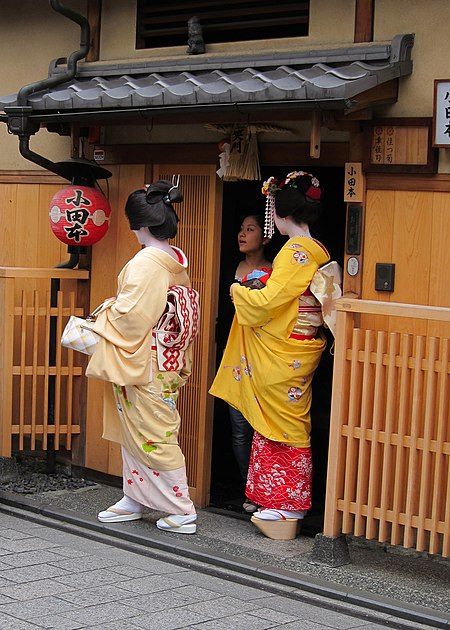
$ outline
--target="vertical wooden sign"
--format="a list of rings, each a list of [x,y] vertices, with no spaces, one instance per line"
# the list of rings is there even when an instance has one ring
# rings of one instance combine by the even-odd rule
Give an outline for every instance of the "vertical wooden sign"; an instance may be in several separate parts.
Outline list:
[[[345,166],[344,195],[344,200],[347,204],[346,241],[346,246],[344,262],[343,287],[344,295],[355,297],[360,297],[362,286],[362,265],[364,218],[365,182],[361,162],[347,162]]]
[[[363,199],[363,185],[362,164],[359,162],[349,162],[345,164],[345,177],[344,200],[346,202],[361,202]]]

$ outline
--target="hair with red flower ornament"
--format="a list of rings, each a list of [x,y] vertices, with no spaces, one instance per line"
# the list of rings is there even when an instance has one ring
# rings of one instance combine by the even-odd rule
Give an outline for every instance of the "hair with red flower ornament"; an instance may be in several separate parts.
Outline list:
[[[275,177],[271,177],[263,183],[262,192],[266,197],[266,211],[264,235],[271,237],[274,231],[274,213],[281,217],[291,216],[298,223],[311,223],[318,219],[321,208],[322,189],[318,179],[311,174],[304,171],[293,171],[287,175],[285,179],[280,182]]]

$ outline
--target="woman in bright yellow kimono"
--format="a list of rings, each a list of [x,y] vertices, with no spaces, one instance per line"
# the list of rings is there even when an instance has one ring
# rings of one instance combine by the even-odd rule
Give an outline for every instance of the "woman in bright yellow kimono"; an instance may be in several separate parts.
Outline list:
[[[100,522],[122,522],[141,518],[144,506],[169,513],[169,517],[159,519],[156,524],[159,529],[181,533],[195,533],[196,510],[189,496],[184,457],[178,443],[180,419],[176,406],[179,388],[186,382],[191,370],[191,344],[198,321],[198,304],[187,274],[187,260],[182,251],[169,245],[168,239],[176,235],[178,218],[171,203],[182,201],[181,191],[169,182],[159,180],[144,190],[134,191],[127,200],[125,211],[131,227],[143,247],[125,266],[119,275],[117,297],[108,301],[92,327],[101,337],[87,368],[86,376],[106,380],[104,412],[104,438],[122,444],[124,498],[98,514]],[[183,342],[177,347],[161,344],[174,333],[160,335],[161,317],[166,312],[170,293],[175,295],[172,311],[179,307],[179,321],[184,325]],[[176,295],[182,297],[177,305]]]
[[[264,184],[263,191],[268,196],[267,235],[271,236],[274,221],[280,233],[290,238],[273,261],[273,271],[264,288],[253,291],[234,282],[230,291],[236,313],[219,370],[210,391],[240,411],[255,430],[245,496],[261,507],[252,517],[252,522],[267,536],[277,539],[295,538],[298,522],[311,506],[312,464],[310,441],[311,382],[326,344],[321,328],[323,322],[320,304],[308,288],[317,269],[329,261],[329,254],[322,244],[311,237],[308,225],[319,217],[321,191],[318,180],[309,174],[300,171],[289,174],[280,185],[273,177]]]

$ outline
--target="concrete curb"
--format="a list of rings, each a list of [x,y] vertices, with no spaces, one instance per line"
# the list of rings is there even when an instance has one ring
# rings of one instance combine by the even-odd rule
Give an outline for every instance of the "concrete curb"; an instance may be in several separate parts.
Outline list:
[[[177,559],[178,565],[223,577],[224,570],[229,580],[255,587],[255,581],[261,588],[261,580],[265,581],[264,588],[270,592],[305,601],[317,605],[316,597],[325,598],[325,603],[321,600],[320,605],[334,610],[401,630],[412,630],[411,622],[434,628],[450,629],[450,616],[445,613],[383,597],[372,593],[334,584],[316,577],[308,576],[307,580],[300,577],[297,573],[276,568],[272,570],[256,561],[237,559],[233,556],[206,548],[193,547],[184,539],[168,534],[166,542],[147,533],[143,536],[134,532],[125,531],[119,526],[113,524],[105,525],[90,517],[54,507],[6,492],[0,490],[0,511],[33,521],[43,525],[49,525],[48,519],[52,519],[52,526],[99,542],[110,543],[129,551],[136,552],[136,545],[140,553],[167,561],[167,554]],[[370,611],[383,615],[382,619],[375,614],[371,616]],[[361,611],[355,610],[355,606],[360,607]],[[407,622],[402,624],[400,620]]]

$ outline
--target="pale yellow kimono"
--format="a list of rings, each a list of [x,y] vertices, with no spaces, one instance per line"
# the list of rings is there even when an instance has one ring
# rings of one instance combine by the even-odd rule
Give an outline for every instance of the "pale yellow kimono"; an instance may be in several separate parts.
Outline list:
[[[299,298],[308,289],[315,271],[329,260],[329,254],[316,240],[306,237],[294,237],[286,243],[274,260],[272,273],[264,289],[254,290],[240,286],[234,287],[233,296],[236,313],[221,364],[210,392],[239,410],[256,431],[270,440],[304,448],[310,447],[310,414],[312,378],[326,344],[324,337],[319,328],[316,338],[304,340],[295,339],[289,336],[298,330],[299,316]]]
[[[152,333],[166,306],[168,288],[174,285],[190,286],[186,258],[183,263],[178,262],[167,253],[154,247],[146,247],[137,253],[124,267],[119,276],[117,298],[99,315],[93,328],[102,338],[98,344],[86,370],[86,376],[108,381],[105,391],[103,437],[121,444],[136,462],[144,464],[146,468],[161,471],[169,471],[181,468],[185,465],[184,457],[178,444],[180,419],[176,406],[179,388],[184,384],[190,374],[191,366],[191,349],[186,350],[185,365],[179,372],[159,372]]]

